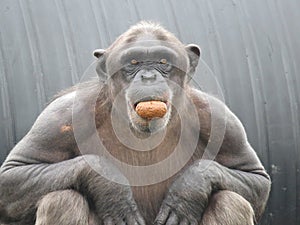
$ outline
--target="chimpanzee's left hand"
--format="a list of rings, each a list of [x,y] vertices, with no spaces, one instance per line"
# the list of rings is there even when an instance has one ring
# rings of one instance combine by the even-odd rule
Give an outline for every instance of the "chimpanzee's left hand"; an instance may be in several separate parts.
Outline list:
[[[167,195],[163,202],[154,224],[161,225],[167,224],[168,225],[178,225],[176,224],[185,225],[196,225],[201,219],[203,213],[208,203],[208,199],[211,193],[218,176],[220,175],[217,171],[218,163],[211,161],[205,160],[201,160],[190,167],[181,175],[177,178],[171,186]]]

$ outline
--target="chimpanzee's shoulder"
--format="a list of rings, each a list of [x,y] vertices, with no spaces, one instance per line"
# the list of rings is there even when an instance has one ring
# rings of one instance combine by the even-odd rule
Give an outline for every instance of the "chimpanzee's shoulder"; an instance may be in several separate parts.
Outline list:
[[[80,113],[84,109],[93,108],[99,94],[100,94],[102,86],[98,81],[94,80],[93,81],[82,83],[62,91],[55,96],[52,100],[45,108],[38,117],[35,123],[34,122],[33,128],[38,128],[39,131],[46,128],[50,126],[58,127],[68,124],[72,124],[72,118],[75,113]]]
[[[223,101],[216,97],[212,95],[195,88],[189,88],[188,93],[197,108],[201,109],[205,109],[210,110],[220,108],[227,111],[228,110],[229,110],[228,108]]]
[[[50,104],[55,101],[55,100],[60,98],[63,99],[66,97],[71,96],[68,94],[73,93],[71,94],[75,93],[75,95],[77,91],[81,93],[81,94],[84,93],[88,94],[88,93],[92,94],[95,92],[100,92],[101,90],[105,85],[96,77],[87,81],[78,83],[72,86],[67,88],[60,91],[52,97],[49,103]]]

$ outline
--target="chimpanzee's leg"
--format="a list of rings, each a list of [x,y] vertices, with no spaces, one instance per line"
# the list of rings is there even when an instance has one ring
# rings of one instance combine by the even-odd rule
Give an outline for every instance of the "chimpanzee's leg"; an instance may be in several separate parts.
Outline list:
[[[220,191],[211,196],[211,198],[208,206],[204,213],[203,218],[200,224],[201,225],[254,225],[254,212],[249,202],[242,197],[238,194],[230,191]]]
[[[36,216],[36,221],[35,225],[92,225],[96,225],[96,222],[94,216],[90,211],[88,203],[84,197],[79,193],[75,191],[71,190],[64,190],[62,191],[58,191],[52,192],[46,195],[38,202],[38,206]]]

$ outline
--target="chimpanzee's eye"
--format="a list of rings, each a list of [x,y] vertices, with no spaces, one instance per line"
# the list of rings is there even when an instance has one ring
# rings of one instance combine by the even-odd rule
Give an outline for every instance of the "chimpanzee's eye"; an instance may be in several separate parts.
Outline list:
[[[167,61],[168,60],[164,58],[160,60],[158,65],[157,68],[160,72],[164,74],[168,74],[172,69],[172,65]]]
[[[138,69],[139,67],[138,65],[141,63],[135,59],[133,59],[126,65],[125,65],[124,69],[128,72],[132,73]]]
[[[162,64],[167,64],[167,60],[165,59],[161,59],[160,62]]]
[[[136,59],[132,59],[131,61],[131,65],[137,65],[139,63]]]
[[[130,61],[131,62],[124,65],[123,69],[123,73],[127,80],[128,79],[132,79],[140,68],[140,65],[141,63],[135,59],[133,59]]]

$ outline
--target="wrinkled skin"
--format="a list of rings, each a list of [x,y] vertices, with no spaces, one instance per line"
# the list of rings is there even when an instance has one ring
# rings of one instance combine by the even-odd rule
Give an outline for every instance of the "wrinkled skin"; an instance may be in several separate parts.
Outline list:
[[[200,55],[200,48],[194,44],[185,46],[166,30],[153,24],[144,22],[131,28],[106,50],[97,50],[93,53],[98,59],[97,71],[99,80],[81,84],[62,93],[42,112],[29,132],[13,149],[2,166],[0,172],[0,224],[48,224],[90,224],[125,224],[132,225],[157,224],[175,225],[202,224],[210,225],[221,224],[225,225],[254,224],[262,215],[270,191],[270,180],[255,152],[248,142],[243,126],[235,115],[219,100],[189,86],[188,81],[195,71]],[[183,111],[183,116],[188,122],[188,137],[198,134],[195,152],[179,171],[175,171],[174,175],[163,181],[142,186],[132,186],[132,177],[104,155],[96,155],[93,146],[89,146],[90,151],[81,152],[75,136],[74,112],[76,115],[85,110],[95,113],[96,134],[91,128],[93,124],[78,121],[81,132],[80,139],[84,143],[96,136],[100,138],[110,154],[119,160],[135,166],[150,165],[162,160],[172,153],[180,134],[180,119],[178,113]],[[120,98],[117,109],[128,122],[128,127],[121,127],[124,131],[128,128],[138,138],[144,139],[156,133],[165,132],[164,140],[151,151],[137,152],[122,144],[114,133],[111,116],[113,101]],[[141,118],[135,111],[136,103],[149,100],[158,100],[167,104],[167,112],[164,117],[151,120]],[[211,140],[212,130],[220,127],[226,116],[226,126],[223,137],[220,137],[221,145],[213,159],[201,159],[206,147]],[[190,101],[194,104],[201,127],[190,119]],[[119,183],[107,179],[100,174],[115,178]],[[191,147],[187,141],[181,154]],[[216,123],[212,124],[212,110],[215,110],[214,118]],[[71,110],[76,96],[76,109]],[[92,99],[98,100],[94,106]],[[69,201],[73,203],[70,211]],[[212,155],[216,149],[210,149]]]

